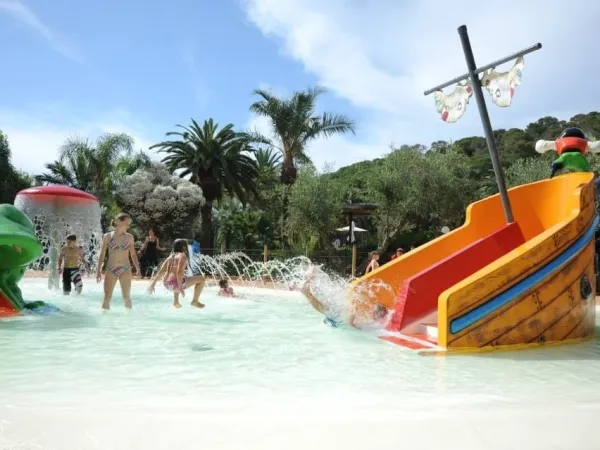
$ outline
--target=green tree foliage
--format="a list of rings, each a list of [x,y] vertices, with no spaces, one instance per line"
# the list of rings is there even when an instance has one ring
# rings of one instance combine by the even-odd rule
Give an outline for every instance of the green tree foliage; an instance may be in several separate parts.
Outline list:
[[[60,148],[59,159],[52,163],[46,164],[47,172],[35,177],[39,182],[47,184],[64,184],[93,194],[102,201],[112,196],[115,188],[115,180],[114,173],[120,158],[130,156],[132,152],[134,141],[132,137],[124,133],[106,133],[93,142],[86,138],[78,137],[68,138]]]
[[[254,249],[265,244],[269,245],[273,243],[275,239],[275,231],[272,227],[276,226],[276,222],[270,222],[262,211],[258,210],[247,205],[243,205],[239,200],[229,197],[224,197],[213,210],[215,218],[216,239],[222,250],[237,249]]]
[[[461,153],[454,151],[428,154],[406,147],[402,147],[390,153],[385,159],[383,166],[377,170],[369,184],[370,197],[379,205],[376,214],[380,251],[385,251],[398,234],[416,228],[438,230],[444,225],[457,226],[462,219],[464,206],[474,199],[475,184],[470,176],[471,168],[468,157]]]
[[[307,167],[300,172],[297,181],[291,190],[289,200],[289,215],[286,226],[286,231],[291,243],[301,248],[315,249],[317,245],[324,249],[332,246],[328,237],[341,223],[341,212],[344,201],[343,192],[340,185],[330,177],[320,175],[313,167]]]
[[[7,136],[0,131],[0,170],[1,174],[0,179],[0,204],[7,203],[12,204],[17,193],[21,190],[32,186],[32,178],[26,174],[15,169],[11,161],[11,152],[9,142]]]
[[[220,129],[210,119],[201,126],[195,122],[174,134],[178,138],[152,146],[168,154],[164,160],[169,170],[199,185],[206,200],[202,207],[202,229],[214,231],[217,241],[228,249],[257,249],[267,242],[271,248],[291,243],[303,252],[306,248],[326,250],[333,257],[338,251],[331,246],[334,229],[345,225],[341,215],[342,204],[349,202],[375,203],[379,205],[373,217],[357,220],[359,226],[369,231],[363,251],[377,248],[381,251],[423,243],[440,234],[442,226],[461,226],[467,204],[498,192],[485,138],[477,136],[467,137],[452,142],[436,141],[428,148],[422,145],[392,146],[388,154],[383,157],[350,165],[333,172],[315,170],[305,150],[311,140],[354,130],[353,124],[347,118],[315,112],[316,101],[322,90],[313,89],[282,99],[262,90],[255,93],[261,98],[251,106],[255,112],[268,118],[272,126],[273,137],[249,133],[237,134],[231,125]],[[533,148],[538,139],[554,140],[569,126],[579,126],[592,140],[600,138],[600,112],[575,115],[567,121],[545,116],[521,129],[496,130],[494,134],[508,187],[548,178],[554,153],[538,155]],[[100,174],[94,169],[96,154],[84,149],[100,147],[99,143],[74,146],[83,150],[61,152],[61,158],[49,167],[48,178],[38,177],[46,182],[58,182],[82,188],[92,193],[106,191],[111,193],[100,200],[107,211],[125,207],[125,203],[115,204],[112,195],[133,172],[148,162],[146,155],[132,155],[128,145],[106,140],[107,148],[119,148],[117,160],[108,156],[110,170]],[[600,155],[588,155],[593,170],[600,171]],[[10,160],[10,154],[0,147],[0,163]],[[212,242],[208,245],[203,234],[203,248],[213,247]],[[259,150],[248,147],[250,141],[255,142]],[[191,215],[186,220],[198,223]]]
[[[68,138],[59,150],[59,157],[56,161],[46,164],[47,172],[34,177],[39,184],[57,184],[70,186],[95,195],[101,203],[102,219],[102,225],[106,230],[114,216],[119,210],[115,202],[115,192],[123,178],[133,173],[140,167],[147,167],[150,163],[149,157],[142,152],[133,155],[134,138],[124,133],[106,133],[98,138],[95,142],[83,137]]]
[[[177,238],[190,236],[194,222],[204,202],[201,189],[189,181],[171,174],[163,164],[154,163],[138,169],[131,175],[125,176],[116,193],[116,202],[119,208],[131,214],[135,221],[135,225],[145,234],[151,228],[159,232],[165,241]]]
[[[161,142],[150,147],[168,155],[162,160],[171,172],[178,172],[181,177],[190,177],[190,181],[201,187],[205,200],[201,209],[202,225],[201,246],[208,251],[214,248],[212,217],[213,203],[223,197],[223,193],[227,192],[231,197],[237,197],[244,205],[251,196],[258,196],[256,181],[258,174],[258,163],[252,156],[253,150],[242,136],[233,130],[233,125],[229,124],[220,129],[212,119],[206,120],[201,127],[193,118],[190,127],[176,125],[184,131],[170,132],[166,136],[174,136],[180,139]]]
[[[259,116],[265,117],[269,120],[274,138],[254,131],[246,134],[247,138],[256,144],[263,145],[281,152],[283,159],[281,169],[281,182],[286,185],[291,185],[295,182],[297,175],[296,162],[305,163],[311,161],[306,152],[306,147],[312,141],[321,137],[329,137],[336,134],[354,133],[354,122],[345,116],[331,113],[316,114],[316,108],[317,98],[326,91],[318,86],[306,90],[295,92],[291,98],[281,99],[268,91],[260,89],[253,92],[261,99],[250,105],[250,110]]]
[[[555,155],[539,155],[538,157],[522,159],[518,160],[506,170],[506,182],[508,187],[512,187],[545,179],[549,177],[552,160]]]

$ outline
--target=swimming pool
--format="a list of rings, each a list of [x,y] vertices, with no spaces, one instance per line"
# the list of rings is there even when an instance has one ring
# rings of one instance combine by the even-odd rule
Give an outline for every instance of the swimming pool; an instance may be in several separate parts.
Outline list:
[[[439,444],[447,448],[491,448],[520,434],[501,430],[503,421],[524,431],[518,448],[537,435],[528,448],[567,448],[542,445],[566,443],[581,448],[597,448],[600,442],[591,430],[600,410],[600,345],[598,340],[581,344],[520,352],[444,357],[420,356],[354,329],[330,329],[298,293],[260,289],[242,289],[245,299],[217,298],[215,288],[207,288],[203,295],[204,311],[185,306],[178,311],[171,307],[172,298],[161,288],[153,297],[145,294],[146,283],[136,282],[133,291],[134,311],[125,312],[118,290],[109,314],[100,312],[101,286],[87,279],[82,297],[66,297],[47,293],[45,279],[26,279],[21,286],[27,300],[45,300],[61,308],[63,312],[49,316],[26,316],[0,321],[1,362],[0,367],[0,442],[43,448],[171,448],[177,441],[180,448],[196,448],[209,442],[217,448],[281,448],[320,448],[331,445],[349,448],[400,448],[413,435],[409,448],[432,448]],[[537,420],[544,428],[542,435],[532,430]]]

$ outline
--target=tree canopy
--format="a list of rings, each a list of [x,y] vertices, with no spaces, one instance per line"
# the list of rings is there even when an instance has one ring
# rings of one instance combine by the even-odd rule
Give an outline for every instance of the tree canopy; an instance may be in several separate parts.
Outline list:
[[[5,203],[13,203],[15,197],[20,190],[31,187],[33,181],[31,177],[24,173],[17,170],[13,165],[11,159],[12,154],[7,136],[0,131],[0,170],[1,174],[0,179],[0,204]]]
[[[38,182],[65,184],[93,193],[101,199],[104,219],[121,210],[131,213],[138,228],[154,227],[170,237],[194,237],[195,231],[200,231],[202,247],[207,250],[217,247],[227,250],[259,250],[264,245],[290,253],[321,252],[339,260],[339,233],[334,230],[347,224],[341,213],[344,203],[374,203],[379,206],[371,217],[356,219],[357,225],[368,230],[359,241],[360,251],[377,249],[384,254],[398,247],[406,248],[424,243],[440,234],[443,228],[461,226],[467,204],[498,192],[485,138],[478,136],[464,137],[453,142],[435,141],[428,147],[422,144],[392,145],[384,156],[336,169],[314,167],[306,150],[313,139],[354,131],[354,122],[344,115],[317,112],[317,100],[325,92],[317,87],[297,92],[284,99],[264,90],[255,90],[257,100],[249,106],[251,111],[268,119],[271,129],[268,135],[246,130],[236,130],[232,123],[221,127],[211,118],[199,123],[193,118],[189,124],[165,135],[169,138],[150,147],[165,155],[161,163],[153,163],[146,152],[133,153],[134,143],[132,137],[122,134],[106,134],[94,142],[81,138],[69,138],[59,150],[59,159],[47,164],[47,171],[35,177]],[[534,144],[538,139],[554,140],[568,127],[580,127],[591,141],[600,138],[600,111],[576,115],[567,120],[546,116],[521,128],[497,129],[494,133],[508,187],[548,178],[554,154],[538,155]],[[8,175],[0,181],[0,201],[11,202],[18,190],[31,184],[31,179],[15,170],[10,161],[10,150],[6,136],[0,134],[0,163]],[[600,171],[600,155],[588,155],[592,170]]]

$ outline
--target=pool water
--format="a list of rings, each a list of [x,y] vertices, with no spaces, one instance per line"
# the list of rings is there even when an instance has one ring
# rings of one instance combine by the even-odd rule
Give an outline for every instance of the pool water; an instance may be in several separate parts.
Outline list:
[[[133,289],[134,311],[125,311],[117,288],[110,313],[101,313],[101,286],[86,280],[82,296],[65,297],[46,291],[47,280],[27,279],[21,284],[25,299],[47,301],[61,308],[61,312],[47,316],[24,316],[0,321],[0,435],[14,423],[13,438],[24,438],[16,430],[21,420],[44,411],[49,421],[54,411],[84,411],[88,409],[146,414],[155,411],[173,411],[209,415],[246,415],[253,418],[286,416],[346,420],[349,424],[377,418],[437,413],[450,418],[457,411],[479,414],[483,411],[544,411],[586,406],[595,408],[600,405],[600,341],[535,350],[446,357],[424,356],[380,340],[371,334],[345,327],[335,329],[325,325],[299,293],[248,288],[236,288],[245,298],[232,299],[216,297],[216,288],[206,288],[201,299],[207,306],[203,311],[190,307],[187,296],[182,309],[173,309],[171,296],[161,288],[152,297],[145,293],[146,283],[137,281]],[[84,420],[74,412],[69,420]],[[580,412],[589,419],[598,413]]]

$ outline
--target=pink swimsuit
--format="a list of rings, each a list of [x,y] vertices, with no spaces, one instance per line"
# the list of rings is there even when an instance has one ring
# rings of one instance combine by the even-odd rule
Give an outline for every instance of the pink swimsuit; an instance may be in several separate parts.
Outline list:
[[[165,280],[163,283],[166,289],[170,291],[174,291],[178,290],[178,283],[176,278],[169,280]],[[182,289],[186,289],[186,279],[187,278],[183,277],[182,282]]]

